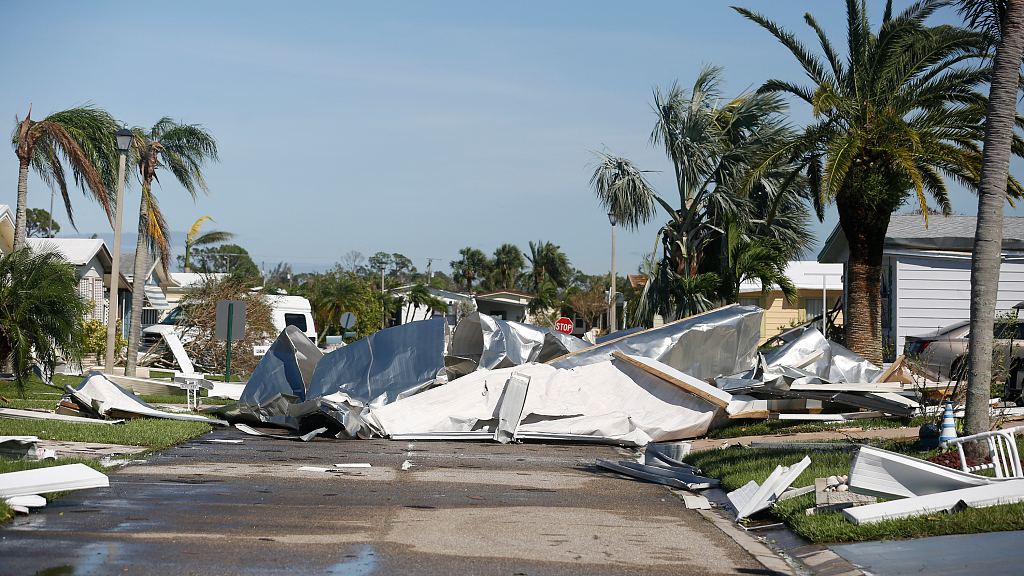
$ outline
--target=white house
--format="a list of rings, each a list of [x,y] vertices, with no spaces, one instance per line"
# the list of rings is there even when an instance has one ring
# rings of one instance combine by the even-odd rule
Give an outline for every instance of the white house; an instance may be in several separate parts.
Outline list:
[[[111,283],[112,257],[104,242],[99,239],[33,238],[27,238],[27,245],[35,251],[51,251],[60,253],[64,259],[77,268],[79,280],[78,291],[82,298],[93,303],[93,307],[86,316],[87,320],[98,319],[105,323],[109,306],[109,290]],[[128,327],[127,315],[131,297],[131,285],[123,275],[118,274],[118,297],[120,317],[126,335]]]
[[[927,228],[921,215],[892,215],[884,244],[882,268],[882,331],[887,362],[902,354],[906,336],[926,333],[970,317],[970,292],[971,256],[976,226],[976,216],[929,216]],[[1024,300],[1024,217],[1005,216],[1004,221],[1002,260],[996,307],[997,311],[1008,311],[1015,304]],[[818,257],[819,262],[842,263],[845,269],[849,256],[848,243],[841,229],[838,225],[826,242]]]
[[[153,254],[147,254],[145,269],[145,280],[142,286],[144,293],[144,303],[140,326],[145,327],[156,323],[174,308],[176,301],[172,303],[167,294],[180,287],[172,274],[166,273]],[[135,253],[122,253],[119,262],[121,272],[135,287],[134,276]]]
[[[13,249],[13,245],[15,225],[15,215],[9,206],[5,204],[0,204],[0,255],[12,253]]]
[[[449,323],[454,326],[456,322],[456,308],[459,302],[465,300],[471,300],[480,312],[501,319],[529,323],[528,305],[533,296],[526,293],[504,290],[494,291],[472,295],[467,293],[454,292],[433,287],[427,287],[430,294],[448,303],[448,310],[445,315]],[[425,307],[413,308],[411,304],[405,302],[397,319],[401,323],[427,319],[439,315],[433,311],[428,311]],[[413,286],[403,286],[393,292],[407,297]]]

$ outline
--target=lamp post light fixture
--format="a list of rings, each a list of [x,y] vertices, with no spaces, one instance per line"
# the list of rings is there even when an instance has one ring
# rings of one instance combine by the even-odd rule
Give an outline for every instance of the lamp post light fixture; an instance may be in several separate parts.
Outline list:
[[[118,305],[118,293],[120,285],[120,259],[121,227],[122,220],[126,156],[131,147],[134,137],[134,133],[125,127],[115,133],[118,149],[120,153],[117,187],[116,207],[112,255],[112,264],[109,301],[107,317],[107,337],[104,370],[106,374],[112,374],[115,352],[115,337],[119,306]]]
[[[616,229],[617,219],[614,212],[608,212],[609,221],[612,227],[612,248],[611,277],[609,297],[610,302],[609,315],[609,335],[617,330],[617,302],[616,279]]]

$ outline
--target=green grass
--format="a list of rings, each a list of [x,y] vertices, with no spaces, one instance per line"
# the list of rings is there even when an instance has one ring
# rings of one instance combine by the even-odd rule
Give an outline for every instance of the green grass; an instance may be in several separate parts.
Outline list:
[[[202,422],[197,422],[144,418],[130,420],[123,424],[112,425],[71,423],[47,420],[12,419],[2,418],[0,422],[0,435],[28,435],[51,440],[91,442],[139,446],[145,446],[153,450],[165,448],[210,431],[213,426]],[[54,409],[60,398],[61,388],[48,386],[33,375],[26,383],[24,397],[20,396],[13,382],[0,382],[0,395],[8,398],[9,402],[0,402],[3,407]],[[61,386],[67,384],[78,386],[84,378],[78,376],[54,375],[54,383]],[[184,396],[166,397],[143,397],[158,399],[158,403],[184,403]]]
[[[0,435],[28,435],[50,440],[88,442],[137,446],[146,446],[152,450],[156,450],[169,447],[212,430],[212,425],[201,422],[159,419],[153,418],[140,418],[129,420],[122,424],[93,424],[75,423],[46,420],[12,419],[0,419]]]
[[[95,461],[77,458],[60,458],[55,460],[34,461],[22,460],[8,460],[0,459],[0,473],[5,473],[67,464],[82,463],[98,471],[106,473],[106,469],[102,465]],[[16,513],[2,500],[0,500],[0,523],[5,522],[13,517]],[[50,502],[68,492],[57,492],[42,495]]]
[[[784,522],[797,534],[815,543],[830,543],[917,538],[927,536],[989,532],[1024,529],[1024,503],[969,510],[954,514],[939,514],[861,525],[855,525],[846,520],[840,512],[826,512],[807,516],[805,510],[814,506],[814,493],[779,502],[766,513]],[[727,491],[735,490],[752,480],[762,483],[777,465],[789,466],[798,462],[807,454],[811,457],[811,465],[793,482],[792,487],[813,485],[814,479],[849,473],[849,460],[855,452],[820,452],[792,450],[730,448],[723,450],[710,450],[691,453],[684,459],[689,463],[699,467],[706,476],[720,479],[722,488]],[[921,458],[931,457],[939,451],[922,453],[918,442],[893,441],[882,444],[883,448]]]
[[[741,420],[726,427],[709,431],[707,437],[715,439],[725,439],[744,436],[830,431],[849,428],[876,429],[884,429],[908,427],[919,427],[925,423],[925,417],[905,418],[889,417],[853,421],[831,422],[810,422],[787,420],[754,419],[750,420]]]

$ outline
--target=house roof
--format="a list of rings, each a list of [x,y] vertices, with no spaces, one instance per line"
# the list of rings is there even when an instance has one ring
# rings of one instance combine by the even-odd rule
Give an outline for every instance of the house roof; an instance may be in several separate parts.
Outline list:
[[[102,239],[36,238],[27,238],[27,245],[38,251],[52,251],[60,253],[66,261],[76,266],[82,266],[91,261],[94,257],[98,257],[105,273],[110,273],[112,264],[112,258]]]
[[[192,286],[200,283],[206,278],[220,278],[228,275],[223,273],[202,273],[180,272],[170,272],[170,280],[178,286],[181,290],[186,290]]]
[[[28,246],[37,251],[54,251],[60,253],[66,261],[75,266],[81,267],[89,263],[94,257],[98,259],[103,269],[104,276],[108,276],[111,272],[112,266],[112,257],[103,240],[99,239],[64,238],[27,238],[26,241]],[[123,275],[119,273],[118,289],[131,291],[131,285]],[[105,282],[110,285],[105,277]]]
[[[976,216],[967,216],[957,215],[951,216],[929,215],[927,227],[921,214],[895,214],[891,217],[884,244],[886,250],[903,249],[936,250],[962,252],[972,252],[976,228]],[[1024,250],[1024,216],[1004,216],[1002,249],[1007,250]],[[818,262],[838,262],[847,249],[848,243],[841,228],[838,224],[828,238],[818,256]]]
[[[476,294],[477,297],[489,297],[489,299],[494,299],[494,297],[500,295],[505,294],[522,297],[533,298],[534,295],[528,293],[510,290],[498,290]]]
[[[822,289],[823,273],[825,281],[825,289],[830,290],[843,290],[842,278],[843,268],[841,264],[825,264],[814,261],[791,261],[787,263],[785,275],[793,282],[797,289]],[[754,280],[743,282],[740,286],[740,293],[761,292],[761,282]]]
[[[648,276],[644,275],[626,275],[631,287],[637,288],[636,287],[644,286],[648,280]]]

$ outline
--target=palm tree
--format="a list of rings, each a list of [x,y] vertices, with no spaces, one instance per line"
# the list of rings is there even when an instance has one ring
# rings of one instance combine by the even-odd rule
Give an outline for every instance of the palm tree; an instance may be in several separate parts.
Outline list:
[[[408,294],[407,303],[409,306],[404,323],[408,323],[409,319],[421,305],[424,305],[426,300],[431,297],[427,286],[422,284],[414,285]]]
[[[207,221],[214,222],[210,216],[201,216],[190,228],[185,241],[184,266],[186,270],[190,268],[190,255],[191,249],[195,246],[201,246],[223,242],[235,237],[237,234],[221,231],[213,231],[200,235],[202,225]]]
[[[1011,150],[1013,144],[1020,63],[1024,54],[1024,2],[1017,0],[957,0],[960,10],[971,27],[979,27],[995,41],[995,53],[989,93],[980,176],[977,224],[972,260],[971,326],[968,351],[969,365],[965,421],[965,433],[969,435],[988,431],[990,426],[989,411],[993,332],[985,327],[994,325],[996,300],[1000,274],[1003,215]],[[980,444],[971,447],[980,453]]]
[[[729,258],[722,241],[726,222],[744,222],[740,235],[747,240],[759,236],[776,237],[792,255],[800,252],[811,243],[805,209],[801,201],[802,181],[781,171],[765,172],[749,190],[741,190],[743,173],[758,153],[789,136],[789,130],[780,120],[786,104],[774,95],[746,94],[732,100],[722,98],[721,68],[705,66],[688,92],[676,83],[665,93],[655,87],[653,108],[657,119],[649,141],[664,148],[672,163],[678,197],[678,208],[654,192],[642,171],[627,160],[608,153],[596,153],[597,165],[590,182],[598,198],[626,229],[633,229],[652,220],[660,204],[671,219],[656,234],[655,253],[660,242],[661,258],[655,258],[646,284],[631,311],[631,324],[652,326],[655,313],[672,320],[711,308]]]
[[[142,188],[137,246],[134,267],[132,306],[129,331],[129,347],[126,365],[126,375],[135,376],[142,313],[147,254],[152,250],[160,256],[162,266],[167,270],[171,255],[166,223],[159,212],[155,198],[152,193],[152,181],[157,180],[156,169],[165,167],[195,200],[197,188],[209,193],[201,168],[206,162],[219,160],[214,137],[199,125],[189,125],[176,122],[168,117],[163,117],[149,130],[137,127],[133,129],[135,136],[133,151],[136,156]]]
[[[506,243],[496,249],[490,268],[493,277],[491,281],[494,286],[506,290],[515,289],[522,271],[525,266],[525,261],[522,253],[516,245]]]
[[[77,293],[78,279],[76,269],[55,252],[45,251],[36,252],[24,247],[7,255],[0,255],[0,366],[10,363],[20,393],[24,396],[24,379],[28,374],[33,356],[47,371],[51,371],[59,358],[74,361],[80,360],[84,339],[83,318],[88,306]]]
[[[770,32],[792,52],[814,84],[809,87],[772,79],[759,88],[758,93],[789,93],[812,106],[816,119],[795,137],[760,158],[752,177],[794,160],[806,167],[818,217],[822,218],[825,204],[836,203],[840,224],[848,241],[846,345],[872,363],[882,363],[880,282],[883,245],[891,213],[915,196],[927,221],[927,195],[931,195],[944,214],[951,211],[943,175],[976,187],[980,165],[981,127],[984,123],[985,99],[974,88],[988,79],[989,72],[979,64],[970,64],[985,47],[981,34],[949,26],[927,27],[924,22],[945,0],[921,0],[894,17],[890,0],[887,4],[878,33],[872,32],[864,2],[847,0],[847,38],[850,54],[843,60],[810,13],[804,19],[814,31],[825,57],[812,54],[792,34],[762,16],[741,8],[735,9]],[[1011,179],[1010,188],[1018,195],[1021,187]]]
[[[75,227],[62,157],[70,167],[74,182],[99,201],[113,227],[112,211],[107,191],[115,189],[118,160],[118,152],[113,134],[120,128],[115,120],[104,110],[89,106],[85,106],[54,113],[37,122],[31,120],[31,106],[25,120],[17,121],[12,136],[12,143],[20,164],[13,250],[25,247],[27,227],[27,186],[29,166],[33,168],[44,182],[60,189],[71,225]]]
[[[779,287],[787,301],[792,304],[798,300],[798,290],[791,280],[784,274],[789,258],[789,251],[781,241],[768,237],[746,238],[740,234],[738,223],[731,222],[726,232],[728,257],[728,266],[724,272],[723,289],[720,294],[726,303],[738,302],[740,287],[743,282],[750,280],[757,280],[762,285],[762,293],[766,299],[775,286]]]
[[[453,272],[453,279],[457,282],[466,282],[466,293],[472,293],[472,284],[475,279],[483,275],[487,267],[487,259],[485,255],[481,250],[470,247],[466,247],[458,251],[462,257],[460,260],[449,262]]]
[[[557,288],[565,288],[573,272],[567,256],[561,251],[559,246],[553,244],[549,241],[538,241],[536,244],[530,240],[529,245],[530,254],[525,258],[530,262],[531,268],[530,276],[531,280],[531,288],[538,297],[547,291],[541,288],[548,282]]]

